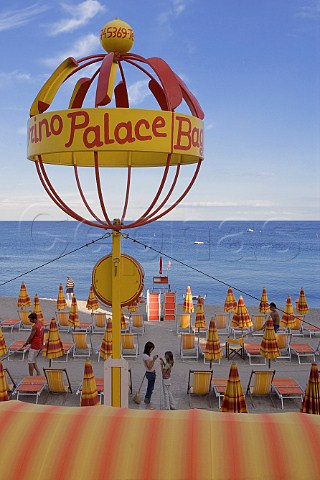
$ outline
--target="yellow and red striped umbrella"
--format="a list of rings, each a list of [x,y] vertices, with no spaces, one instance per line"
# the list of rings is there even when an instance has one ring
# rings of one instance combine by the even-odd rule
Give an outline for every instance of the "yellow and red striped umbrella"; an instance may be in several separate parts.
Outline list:
[[[80,326],[80,322],[79,319],[77,302],[75,294],[74,296],[73,294],[72,298],[70,310],[69,317],[68,321],[70,325],[71,325],[75,328]]]
[[[34,299],[34,311],[37,315],[37,319],[43,322],[44,320],[44,319],[38,294],[35,294]]]
[[[303,288],[301,288],[299,297],[296,307],[297,305],[297,309],[300,314],[308,314],[309,310],[306,299],[305,293]]]
[[[313,363],[311,366],[310,374],[308,382],[300,410],[303,413],[313,414],[320,415],[320,397],[319,376],[319,372],[317,364]]]
[[[26,288],[24,282],[22,282],[21,285],[19,294],[18,299],[17,305],[19,308],[23,308],[28,306],[32,306],[32,304],[31,300],[29,296]]]
[[[186,313],[193,313],[194,311],[194,307],[193,303],[191,290],[190,286],[187,286],[187,288],[184,300],[183,307],[183,311]]]
[[[86,306],[86,308],[91,311],[96,310],[99,308],[99,304],[97,299],[93,290],[93,286],[91,284]]]
[[[225,393],[223,399],[220,410],[223,412],[244,413],[248,413],[246,402],[244,397],[241,383],[236,363],[232,363],[230,370]]]
[[[206,326],[205,314],[204,309],[204,298],[200,296],[198,296],[197,306],[196,309],[196,313],[195,328],[201,329],[199,328],[205,328]]]
[[[236,310],[237,306],[237,302],[235,297],[233,293],[233,291],[231,287],[229,287],[228,290],[225,301],[224,306],[224,311],[227,312],[233,312]]]
[[[266,290],[266,288],[263,288],[259,306],[258,311],[265,314],[270,312],[270,308]]]
[[[85,363],[84,371],[84,375],[82,384],[81,407],[88,406],[93,406],[100,405],[99,397],[97,389],[96,382],[94,375],[92,366],[90,361],[88,359]]]
[[[127,328],[127,324],[126,322],[124,312],[122,307],[121,309],[121,330],[126,330]]]
[[[58,293],[57,301],[56,306],[57,304],[57,310],[63,310],[67,308],[67,303],[65,299],[63,286],[62,283],[60,283]]]
[[[104,359],[106,360],[108,358],[112,355],[112,321],[109,319],[107,323],[103,339],[100,348],[100,356]]]
[[[263,336],[260,347],[260,352],[265,358],[269,360],[269,368],[270,366],[270,360],[279,357],[280,353],[276,339],[274,327],[272,318],[271,317],[267,320]]]
[[[252,321],[250,316],[248,312],[242,296],[240,296],[238,301],[237,308],[234,314],[230,324],[231,327],[235,327],[240,329],[244,329],[248,328],[252,325]]]
[[[9,400],[7,383],[5,373],[3,370],[3,367],[1,359],[0,362],[0,402],[7,401]]]
[[[215,360],[219,360],[222,356],[222,351],[217,331],[214,320],[212,318],[210,321],[209,328],[204,355],[205,359],[210,360],[210,364],[211,366],[211,362]]]
[[[7,352],[7,348],[5,340],[3,334],[1,326],[0,328],[0,356],[5,355]]]
[[[58,358],[64,355],[64,350],[55,318],[52,318],[50,324],[49,332],[48,333],[48,337],[42,352],[42,355],[50,359],[51,364],[51,359]]]
[[[289,329],[295,326],[295,322],[294,312],[293,308],[291,298],[289,295],[287,298],[285,309],[280,322],[280,325],[284,327]]]

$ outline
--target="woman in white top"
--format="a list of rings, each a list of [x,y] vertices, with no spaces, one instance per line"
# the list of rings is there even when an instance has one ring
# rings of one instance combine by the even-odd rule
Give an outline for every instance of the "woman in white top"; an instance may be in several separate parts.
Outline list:
[[[147,409],[153,409],[153,406],[151,402],[151,398],[154,388],[155,381],[156,377],[155,369],[154,368],[154,364],[158,357],[158,355],[151,356],[152,351],[154,350],[155,346],[150,340],[145,345],[143,355],[143,360],[146,370],[146,377],[148,382],[147,389],[144,400]]]

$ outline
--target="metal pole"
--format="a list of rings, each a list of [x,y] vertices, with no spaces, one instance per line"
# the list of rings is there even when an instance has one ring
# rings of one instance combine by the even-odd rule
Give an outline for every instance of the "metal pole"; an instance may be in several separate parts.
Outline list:
[[[112,359],[120,359],[121,355],[120,345],[121,339],[121,301],[120,296],[121,274],[121,235],[119,231],[113,231],[112,236],[112,346]],[[121,407],[121,371],[119,367],[112,367],[112,406],[117,407]]]

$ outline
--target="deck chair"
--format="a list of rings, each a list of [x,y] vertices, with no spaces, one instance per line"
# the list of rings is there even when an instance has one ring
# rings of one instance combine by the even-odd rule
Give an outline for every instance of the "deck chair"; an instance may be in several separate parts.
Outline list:
[[[6,320],[2,320],[0,323],[0,325],[3,330],[6,329],[10,329],[10,332],[13,333],[14,328],[20,328],[21,319],[7,319]]]
[[[52,359],[51,360],[52,363],[64,362],[68,362],[69,358],[69,356],[73,351],[74,347],[74,343],[72,342],[66,342],[62,341],[63,349],[64,351],[64,355],[61,357],[56,358]]]
[[[16,388],[13,393],[17,395],[17,401],[19,398],[19,396],[36,396],[36,404],[37,404],[40,396],[43,391],[47,385],[47,381],[45,376],[28,376],[23,378]]]
[[[49,393],[58,394],[65,394],[64,402],[65,401],[68,393],[72,393],[72,389],[69,377],[66,369],[52,369],[44,368],[43,371],[44,371],[47,382]]]
[[[255,336],[262,336],[264,332],[264,330],[263,328],[265,324],[266,320],[266,315],[264,314],[254,314],[256,315],[252,315],[252,319],[253,325],[251,328],[252,328],[252,335]]]
[[[303,336],[303,323],[304,315],[295,315],[295,322],[294,326],[289,329],[289,333],[290,333],[294,336]]]
[[[9,368],[3,368],[3,372],[4,370],[7,386],[7,391],[10,399],[17,386],[14,380],[8,369]]]
[[[31,312],[31,311],[22,310],[18,310],[19,320],[20,318],[20,323],[19,330],[31,330],[33,325],[28,318],[28,317]]]
[[[132,314],[131,318],[130,327],[130,333],[135,333],[141,335],[143,335],[145,332],[145,328],[143,315],[141,314]]]
[[[222,313],[216,313],[214,316],[215,325],[219,336],[222,335],[228,335],[229,333],[229,315],[226,311]]]
[[[266,357],[262,356],[260,352],[260,344],[250,343],[245,343],[244,346],[245,352],[247,355],[249,359],[249,364],[252,365],[266,365]]]
[[[221,406],[221,402],[224,396],[225,392],[227,386],[228,378],[213,378],[212,381],[212,387],[214,395],[218,398],[219,408],[219,410]]]
[[[272,382],[272,388],[273,390],[279,398],[281,402],[281,408],[284,409],[284,399],[300,399],[302,403],[304,391],[294,378],[274,378]]]
[[[272,370],[264,371],[256,371],[252,370],[245,395],[249,395],[251,400],[252,406],[255,407],[253,400],[253,396],[269,396],[273,404],[271,395],[272,389],[271,385],[275,374],[275,370],[271,371]]]
[[[189,359],[198,360],[199,354],[199,341],[196,337],[194,333],[182,333],[181,335],[180,346],[180,355],[182,360],[187,359]]]
[[[210,393],[213,374],[213,370],[203,371],[193,370],[189,370],[187,393],[189,397],[189,402],[190,408],[192,408],[191,397],[194,396],[204,396],[208,398],[209,408],[211,408],[210,399]]]
[[[138,335],[131,333],[122,333],[121,336],[121,353],[122,357],[127,358],[137,358],[139,353]]]
[[[72,333],[73,343],[73,357],[90,357],[90,356],[92,352],[92,347],[91,342],[92,341],[88,342],[88,334],[85,332],[74,332]]]
[[[187,313],[185,313],[177,316],[177,320],[176,325],[177,329],[176,330],[177,334],[184,333],[191,333],[191,315]]]
[[[310,338],[312,338],[313,334],[316,338],[316,335],[320,335],[320,327],[314,326],[316,325],[312,325],[306,324],[305,322],[302,324],[303,334],[309,335]]]
[[[106,317],[106,313],[104,312],[94,312],[90,315],[92,315],[92,333],[95,334],[104,333],[106,326],[107,319]]]
[[[84,332],[90,334],[92,333],[92,326],[93,328],[92,320],[91,320],[87,322],[79,322],[79,326],[78,326],[73,329],[73,331],[80,332]]]
[[[69,311],[56,311],[55,314],[59,331],[64,331],[69,332],[71,328],[71,326],[69,323]]]
[[[276,360],[281,359],[287,359],[291,360],[290,341],[291,343],[291,334],[285,333],[276,333],[275,335],[279,350],[280,350],[280,356],[276,358]]]
[[[315,357],[316,351],[313,347],[308,344],[290,344],[290,351],[296,355],[297,355],[299,364],[305,364],[312,363],[309,361],[304,361],[306,362],[301,361],[301,359],[305,359],[309,357],[310,358],[311,357],[313,362],[315,363]]]
[[[244,339],[243,337],[236,339],[228,337],[226,343],[226,357],[227,359],[231,359],[237,355],[241,358],[243,359],[245,358]]]
[[[24,361],[25,357],[25,355],[28,351],[30,347],[30,345],[24,346],[25,341],[23,340],[15,340],[8,348],[8,361],[12,360],[10,359],[11,355],[15,356],[15,354],[21,354],[22,356],[21,361]]]

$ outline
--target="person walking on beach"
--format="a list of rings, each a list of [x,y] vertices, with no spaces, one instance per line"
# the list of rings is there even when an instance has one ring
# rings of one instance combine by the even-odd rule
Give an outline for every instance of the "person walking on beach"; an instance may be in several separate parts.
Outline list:
[[[164,399],[164,410],[176,410],[175,402],[171,390],[171,371],[174,364],[173,353],[170,351],[166,351],[164,359],[160,358],[161,367],[162,375],[162,383]]]
[[[158,357],[158,355],[151,356],[152,351],[155,349],[155,345],[149,340],[145,345],[143,355],[143,360],[146,370],[146,377],[148,382],[147,386],[147,390],[145,395],[144,402],[147,409],[154,409],[153,405],[151,402],[151,398],[154,388],[156,378],[156,374],[155,370],[154,365]]]
[[[66,299],[69,300],[72,298],[74,291],[74,286],[75,286],[74,282],[71,278],[70,276],[67,277],[66,290]]]
[[[273,324],[275,332],[276,334],[280,326],[280,317],[278,312],[276,308],[276,304],[273,302],[271,302],[270,305],[270,311],[271,309],[270,316],[273,320]]]
[[[23,346],[26,346],[30,344],[30,347],[28,355],[28,359],[29,375],[32,376],[35,370],[38,377],[40,375],[40,371],[37,365],[37,357],[43,347],[44,339],[44,327],[42,322],[37,318],[37,314],[33,311],[28,317],[31,323],[33,323],[32,329],[30,334],[28,338]]]

